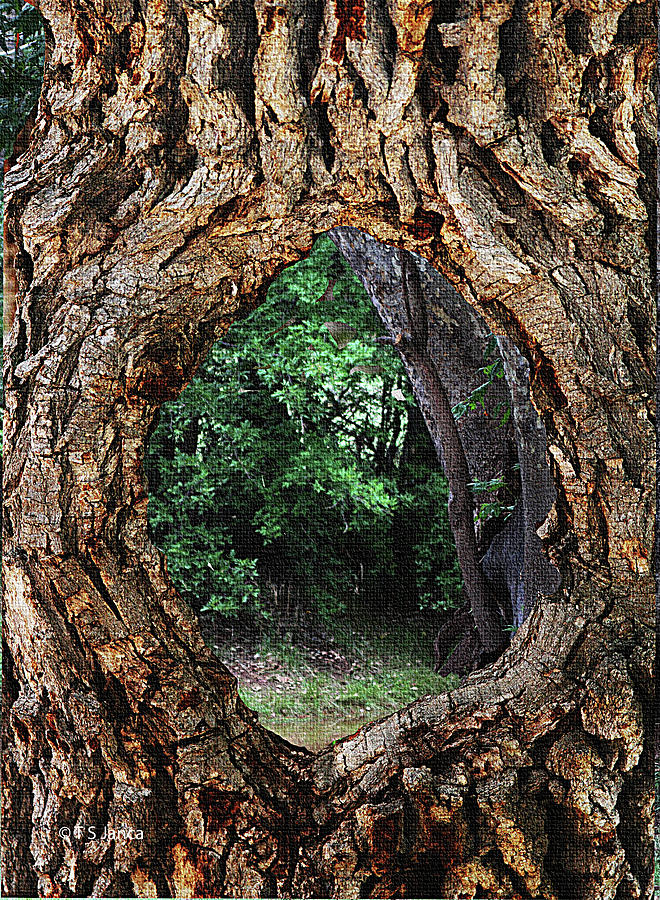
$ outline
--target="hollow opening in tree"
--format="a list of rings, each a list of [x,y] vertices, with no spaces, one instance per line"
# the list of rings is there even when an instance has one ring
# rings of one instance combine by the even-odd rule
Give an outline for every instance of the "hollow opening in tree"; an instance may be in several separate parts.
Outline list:
[[[286,270],[271,287],[266,301],[218,342],[192,384],[176,402],[163,408],[146,463],[150,487],[150,525],[154,542],[167,553],[169,570],[182,594],[200,615],[206,639],[236,675],[244,700],[261,713],[263,722],[294,742],[317,748],[425,694],[448,690],[457,678],[500,653],[524,618],[525,541],[520,472],[511,397],[499,343],[444,281],[417,258],[409,257],[422,279],[432,302],[441,284],[446,295],[439,330],[447,346],[414,347],[405,332],[394,332],[370,291],[369,273],[364,287],[330,237],[319,238],[308,258]],[[412,388],[426,366],[442,382],[456,444],[444,433],[432,438]],[[454,468],[453,497],[463,491],[469,522],[448,514],[449,483],[442,466],[443,455],[463,455],[464,472]],[[483,639],[484,613],[474,596],[475,560],[493,604],[488,613],[496,644],[487,648]],[[454,547],[454,536],[469,526],[475,559]],[[410,306],[403,277],[390,293]]]

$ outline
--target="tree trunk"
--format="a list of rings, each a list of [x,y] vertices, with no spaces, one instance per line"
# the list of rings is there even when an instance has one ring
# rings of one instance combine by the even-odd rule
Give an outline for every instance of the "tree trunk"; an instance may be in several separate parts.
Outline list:
[[[429,352],[427,307],[417,267],[410,256],[404,252],[400,253],[402,298],[407,315],[407,335],[400,334],[393,340],[399,343],[400,352],[408,367],[416,371],[420,405],[432,427],[431,431],[440,459],[444,459],[444,468],[449,487],[448,513],[466,593],[477,629],[484,655],[484,661],[491,662],[500,655],[506,644],[496,600],[485,578],[479,558],[474,518],[474,504],[470,489],[470,472],[465,452],[447,393]]]
[[[306,3],[92,2],[42,0],[54,41],[31,145],[6,177],[9,264],[19,266],[16,313],[7,340],[4,499],[3,887],[5,894],[52,896],[185,896],[634,898],[652,895],[653,591],[650,564],[654,503],[652,239],[655,113],[649,86],[654,57],[653,5],[622,0],[599,7],[491,0],[456,3]],[[367,280],[394,320],[405,317],[400,292],[377,263],[396,247],[415,252],[457,286],[478,337],[486,326],[510,339],[529,366],[532,399],[545,429],[555,498],[538,519],[524,511],[562,582],[535,581],[542,594],[502,658],[448,695],[429,696],[315,755],[266,732],[238,698],[235,680],[203,644],[195,617],[176,594],[162,557],[148,541],[143,451],[158,405],[177,395],[234,318],[260,301],[275,274],[307,253],[316,234],[351,225],[370,236]],[[431,348],[462,331],[432,299],[428,311]]]

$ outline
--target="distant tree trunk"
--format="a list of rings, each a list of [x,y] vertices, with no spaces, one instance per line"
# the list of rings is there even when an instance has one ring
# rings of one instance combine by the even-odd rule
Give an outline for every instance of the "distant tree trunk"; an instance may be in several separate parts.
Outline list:
[[[401,355],[417,373],[420,405],[432,427],[431,432],[439,457],[443,460],[450,493],[448,507],[449,521],[455,539],[457,554],[467,596],[478,633],[485,661],[491,662],[503,651],[506,642],[496,601],[483,573],[478,552],[474,518],[474,505],[469,486],[471,478],[466,455],[445,387],[429,352],[426,302],[417,268],[410,256],[404,250],[400,253],[402,297],[407,314],[407,333],[396,335],[394,342],[399,344]]]
[[[392,593],[397,592],[405,615],[412,615],[419,610],[419,596],[413,548],[422,541],[423,529],[428,527],[423,511],[398,507],[392,517],[391,533],[392,553],[394,566]],[[413,493],[420,488],[420,480],[434,465],[441,466],[436,460],[435,451],[419,408],[415,405],[408,408],[397,474],[397,479],[400,489]]]
[[[652,241],[655,115],[650,83],[655,54],[652,3],[566,4],[488,0],[483,3],[305,3],[92,2],[42,0],[54,43],[31,145],[6,177],[9,266],[19,267],[16,311],[7,340],[4,484],[3,887],[5,894],[52,896],[179,896],[649,898],[652,890],[653,720],[653,587],[650,566],[654,505]],[[555,501],[543,490],[540,520],[527,505],[524,521],[562,576],[556,590],[545,575],[535,583],[541,596],[502,658],[448,695],[425,698],[315,755],[266,732],[237,696],[236,681],[203,644],[196,620],[171,583],[163,557],[149,542],[143,459],[146,438],[159,405],[178,394],[236,315],[260,301],[275,274],[307,253],[315,236],[331,229],[347,259],[361,240],[365,252],[351,263],[394,324],[405,319],[394,247],[417,253],[457,286],[457,295],[422,262],[430,350],[441,369],[443,348],[454,347],[442,378],[452,400],[451,370],[480,349],[487,328],[507,336],[528,363],[532,398],[546,435]],[[467,461],[483,473],[503,449],[476,418],[463,425],[484,438]]]

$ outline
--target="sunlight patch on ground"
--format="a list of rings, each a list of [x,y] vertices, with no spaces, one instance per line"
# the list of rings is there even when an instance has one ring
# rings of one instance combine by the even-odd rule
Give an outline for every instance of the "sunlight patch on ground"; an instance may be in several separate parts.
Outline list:
[[[353,733],[361,726],[391,713],[424,695],[441,693],[456,686],[457,676],[442,677],[433,672],[428,660],[413,655],[408,658],[406,653],[394,655],[382,650],[378,653],[363,635],[349,648],[312,649],[265,643],[251,653],[234,646],[223,651],[223,660],[238,678],[240,694],[245,703],[259,714],[261,723],[293,743],[317,750],[331,742]]]

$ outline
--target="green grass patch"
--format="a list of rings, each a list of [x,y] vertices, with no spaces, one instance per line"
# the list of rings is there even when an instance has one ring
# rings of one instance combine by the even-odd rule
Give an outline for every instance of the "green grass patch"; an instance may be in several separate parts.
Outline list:
[[[362,725],[387,715],[425,695],[437,695],[458,686],[458,676],[441,677],[433,672],[429,660],[430,636],[403,629],[385,628],[371,632],[344,631],[330,648],[318,649],[293,646],[285,640],[264,639],[250,661],[234,667],[239,679],[239,692],[245,703],[259,714],[262,724],[293,742],[316,749],[356,731]]]

